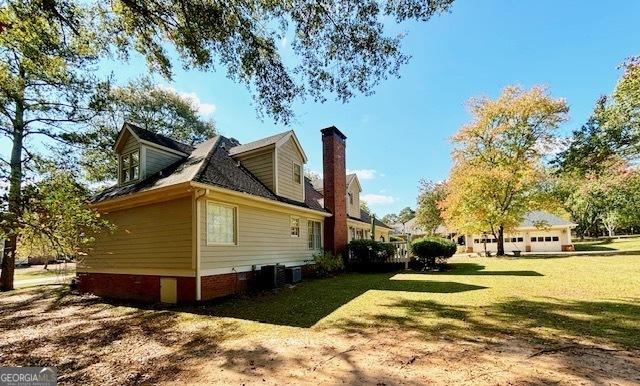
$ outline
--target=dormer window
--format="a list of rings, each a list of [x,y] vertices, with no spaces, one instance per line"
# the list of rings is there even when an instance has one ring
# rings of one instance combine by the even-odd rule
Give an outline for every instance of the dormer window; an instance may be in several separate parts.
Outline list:
[[[135,151],[124,154],[121,157],[121,179],[122,183],[124,183],[138,179],[140,170],[139,150],[137,148]]]

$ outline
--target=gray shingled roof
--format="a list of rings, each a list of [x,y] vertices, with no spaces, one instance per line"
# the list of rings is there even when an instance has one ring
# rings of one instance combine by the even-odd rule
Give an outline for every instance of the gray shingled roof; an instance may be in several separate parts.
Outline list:
[[[229,155],[235,155],[249,151],[259,149],[274,144],[283,138],[291,133],[293,131],[287,131],[282,133],[281,133],[261,139],[256,141],[241,145],[233,146],[229,146]]]
[[[190,145],[179,142],[173,139],[157,133],[153,132],[130,123],[125,123],[125,126],[129,128],[133,132],[141,139],[146,141],[151,142],[170,149],[189,154],[196,148]]]
[[[366,211],[361,209],[361,217],[359,218],[352,216],[346,216],[350,219],[357,221],[363,222],[369,224],[371,224],[371,215]],[[384,223],[377,218],[376,217],[375,222],[376,226],[385,228],[392,229],[390,226]]]
[[[575,225],[574,223],[570,222],[550,213],[542,211],[532,211],[525,215],[525,217],[519,227],[534,227],[557,226],[566,226]]]
[[[307,179],[305,179],[305,202],[300,202],[276,195],[245,168],[231,157],[226,149],[233,148],[237,143],[234,139],[230,139],[223,136],[217,136],[191,149],[189,157],[180,160],[159,172],[135,183],[121,186],[112,186],[95,195],[89,202],[96,203],[138,192],[145,191],[189,181],[199,182],[253,195],[264,198],[297,206],[322,211],[326,211],[318,200],[318,194]]]

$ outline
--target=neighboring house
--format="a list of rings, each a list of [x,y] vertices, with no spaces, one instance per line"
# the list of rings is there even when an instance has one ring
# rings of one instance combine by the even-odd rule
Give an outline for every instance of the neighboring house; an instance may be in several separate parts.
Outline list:
[[[346,137],[335,127],[323,128],[322,133],[325,181],[320,192],[303,175],[307,158],[294,132],[289,131],[243,145],[234,139],[218,136],[195,146],[187,145],[129,124],[124,124],[114,147],[118,160],[118,183],[95,196],[90,204],[115,226],[115,231],[98,234],[94,247],[77,266],[77,277],[80,290],[100,295],[149,301],[182,302],[205,300],[238,292],[250,286],[261,266],[278,263],[288,266],[303,266],[322,249],[344,255],[348,238],[347,224],[353,221],[370,231],[372,227],[368,214],[362,211],[355,221],[349,214],[355,213],[347,204],[348,190],[345,160]],[[388,240],[388,226],[377,222],[376,233]]]
[[[355,173],[346,175],[346,194],[348,241],[356,239],[373,239],[378,241],[389,242],[389,235],[392,230],[390,226],[377,219],[361,208],[360,203],[360,194],[362,189],[357,175]],[[315,190],[322,194],[324,190],[324,179],[314,179],[311,182]],[[372,220],[376,225],[372,228]],[[372,238],[373,231],[375,234]]]
[[[551,252],[572,251],[571,229],[577,225],[552,214],[541,211],[532,211],[526,215],[521,224],[514,231],[504,235],[505,252],[521,251],[526,252]],[[462,235],[450,231],[445,226],[439,225],[434,234],[451,239],[455,238],[458,244],[466,247],[465,252],[484,252],[485,250],[493,252],[497,252],[497,241],[492,234]],[[413,239],[430,234],[417,224],[415,218],[394,228],[398,233],[411,234]]]
[[[578,225],[550,213],[542,211],[532,211],[527,214],[520,225],[513,231],[504,235],[504,242],[505,252],[519,251],[528,252],[550,252],[573,251],[574,247],[572,243],[571,234],[571,229]],[[483,235],[465,235],[464,240],[464,244],[467,252],[484,252],[486,245],[486,250],[493,252],[497,251],[497,241],[492,235],[487,234]]]

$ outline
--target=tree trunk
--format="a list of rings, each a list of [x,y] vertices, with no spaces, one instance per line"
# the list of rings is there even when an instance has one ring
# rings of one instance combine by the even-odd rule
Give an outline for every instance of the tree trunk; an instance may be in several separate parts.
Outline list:
[[[1,264],[0,281],[0,291],[6,291],[13,290],[14,286],[14,274],[16,258],[16,251],[19,228],[19,221],[21,213],[21,184],[23,175],[22,168],[22,154],[24,135],[24,107],[22,101],[16,102],[16,113],[13,130],[13,139],[10,166],[10,183],[8,199],[8,226],[4,233],[8,235],[7,243],[5,244],[4,257]]]
[[[497,251],[497,256],[503,256],[505,255],[504,246],[504,227],[501,225],[498,230]]]

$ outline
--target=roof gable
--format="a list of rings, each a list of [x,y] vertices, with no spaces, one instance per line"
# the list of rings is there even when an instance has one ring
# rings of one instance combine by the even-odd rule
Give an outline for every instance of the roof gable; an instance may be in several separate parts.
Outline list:
[[[237,156],[271,147],[278,148],[285,144],[290,139],[292,139],[295,146],[302,156],[305,163],[308,161],[307,157],[294,131],[289,131],[277,134],[255,141],[245,144],[230,147],[229,152],[229,156]]]
[[[351,184],[355,182],[356,183],[358,188],[358,192],[362,192],[362,188],[358,178],[357,175],[358,174],[353,173],[352,174],[348,174],[346,177],[347,181],[347,190],[350,188]]]
[[[187,157],[195,148],[195,147],[179,142],[160,134],[142,128],[127,122],[125,122],[114,145],[114,150],[118,153],[130,135],[134,137],[140,143],[152,146],[168,152],[178,154]]]

